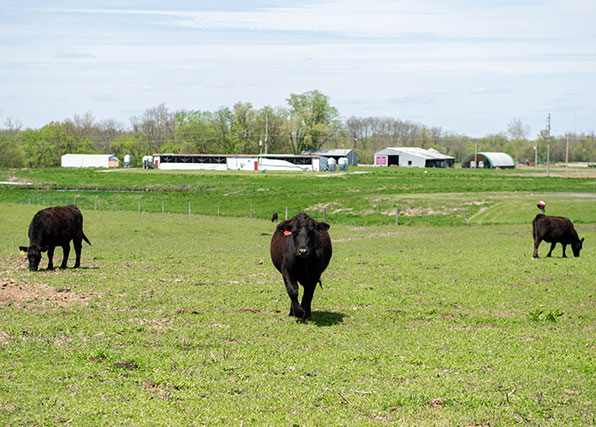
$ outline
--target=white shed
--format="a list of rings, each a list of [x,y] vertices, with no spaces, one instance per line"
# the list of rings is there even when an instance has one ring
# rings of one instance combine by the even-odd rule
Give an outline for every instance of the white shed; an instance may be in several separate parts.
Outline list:
[[[112,168],[119,167],[120,160],[115,155],[109,154],[66,154],[61,157],[61,167],[97,167]]]
[[[454,166],[454,157],[448,156],[441,153],[434,149],[425,149],[417,147],[388,147],[374,154],[374,166],[390,166],[430,168],[435,167],[446,168]]]
[[[357,154],[354,150],[350,149],[320,149],[318,150],[305,150],[300,154],[307,155],[318,155],[323,156],[329,158],[334,158],[336,162],[339,162],[339,159],[344,157],[348,159],[348,164],[353,166],[357,166]]]
[[[473,153],[467,156],[461,163],[462,168],[490,168],[511,169],[515,168],[515,162],[511,156],[503,152],[479,152],[477,153]]]

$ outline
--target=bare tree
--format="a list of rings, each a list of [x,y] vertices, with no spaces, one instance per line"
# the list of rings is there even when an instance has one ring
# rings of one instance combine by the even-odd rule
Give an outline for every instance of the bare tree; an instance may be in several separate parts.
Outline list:
[[[5,126],[7,131],[7,136],[13,138],[18,135],[18,134],[21,130],[22,126],[22,123],[17,119],[9,117],[7,117],[4,123]]]
[[[156,153],[162,145],[175,139],[175,113],[170,113],[164,103],[157,106],[147,109],[140,118],[135,116],[130,118],[134,132],[146,135],[146,151]]]
[[[507,132],[512,140],[525,140],[530,133],[530,125],[524,125],[520,118],[514,118],[508,125],[508,130]]]

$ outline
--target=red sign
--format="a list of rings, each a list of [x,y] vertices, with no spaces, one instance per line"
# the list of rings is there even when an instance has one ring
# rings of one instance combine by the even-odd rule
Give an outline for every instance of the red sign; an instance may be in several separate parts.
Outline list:
[[[387,164],[387,156],[377,156],[375,159],[375,164],[381,166],[386,166]]]

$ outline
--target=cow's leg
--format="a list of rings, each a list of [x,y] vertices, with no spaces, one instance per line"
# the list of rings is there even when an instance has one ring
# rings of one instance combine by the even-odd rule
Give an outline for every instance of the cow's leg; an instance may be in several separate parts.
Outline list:
[[[566,248],[567,244],[562,243],[561,246],[562,244],[562,257],[565,258],[566,258]]]
[[[551,255],[556,245],[556,242],[553,242],[551,245],[551,247],[547,255],[547,257],[551,257]]]
[[[61,262],[60,269],[66,269],[67,267],[67,263],[70,251],[70,244],[64,244],[66,245],[62,245],[63,255],[62,264]]]
[[[537,238],[535,238],[534,245],[534,250],[533,257],[535,258],[539,258],[538,252],[538,248],[541,242],[541,239]]]
[[[74,268],[79,268],[80,266],[81,253],[82,245],[82,239],[74,239],[73,242],[74,250],[75,248],[76,259],[75,263]]]
[[[54,269],[53,264],[53,258],[55,247],[56,246],[50,245],[48,248],[47,254],[48,256],[48,265],[47,269],[49,270],[53,270]]]
[[[308,285],[304,287],[304,292],[301,305],[304,311],[304,319],[311,319],[311,303],[314,293],[316,286],[316,281],[314,285]]]
[[[294,316],[302,319],[304,315],[304,311],[298,301],[298,283],[286,270],[283,274],[284,283],[286,287],[287,293],[290,298],[291,302],[290,312],[289,315]]]

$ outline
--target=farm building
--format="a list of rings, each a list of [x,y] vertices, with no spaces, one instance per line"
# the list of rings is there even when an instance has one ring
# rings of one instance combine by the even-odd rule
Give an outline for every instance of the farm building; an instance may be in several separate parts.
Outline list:
[[[515,168],[515,162],[511,156],[503,152],[480,152],[478,153],[473,153],[467,156],[461,163],[462,168],[490,168],[511,169]]]
[[[109,154],[66,154],[61,156],[61,167],[92,167],[115,168],[119,167],[120,161],[115,155]]]
[[[374,154],[374,166],[390,166],[430,168],[444,168],[453,167],[454,163],[454,157],[448,156],[441,153],[434,149],[426,149],[415,147],[388,147]]]
[[[308,150],[302,151],[301,155],[308,155],[306,154],[314,155],[318,155],[326,157],[335,159],[336,163],[338,163],[339,159],[343,157],[348,158],[348,165],[357,166],[357,153],[350,149],[331,149],[325,150]]]
[[[319,155],[296,155],[274,154],[259,155],[257,154],[154,154],[154,163],[156,168],[167,170],[236,170],[259,171],[272,171],[276,170],[293,171],[316,171],[327,170],[327,158]]]

